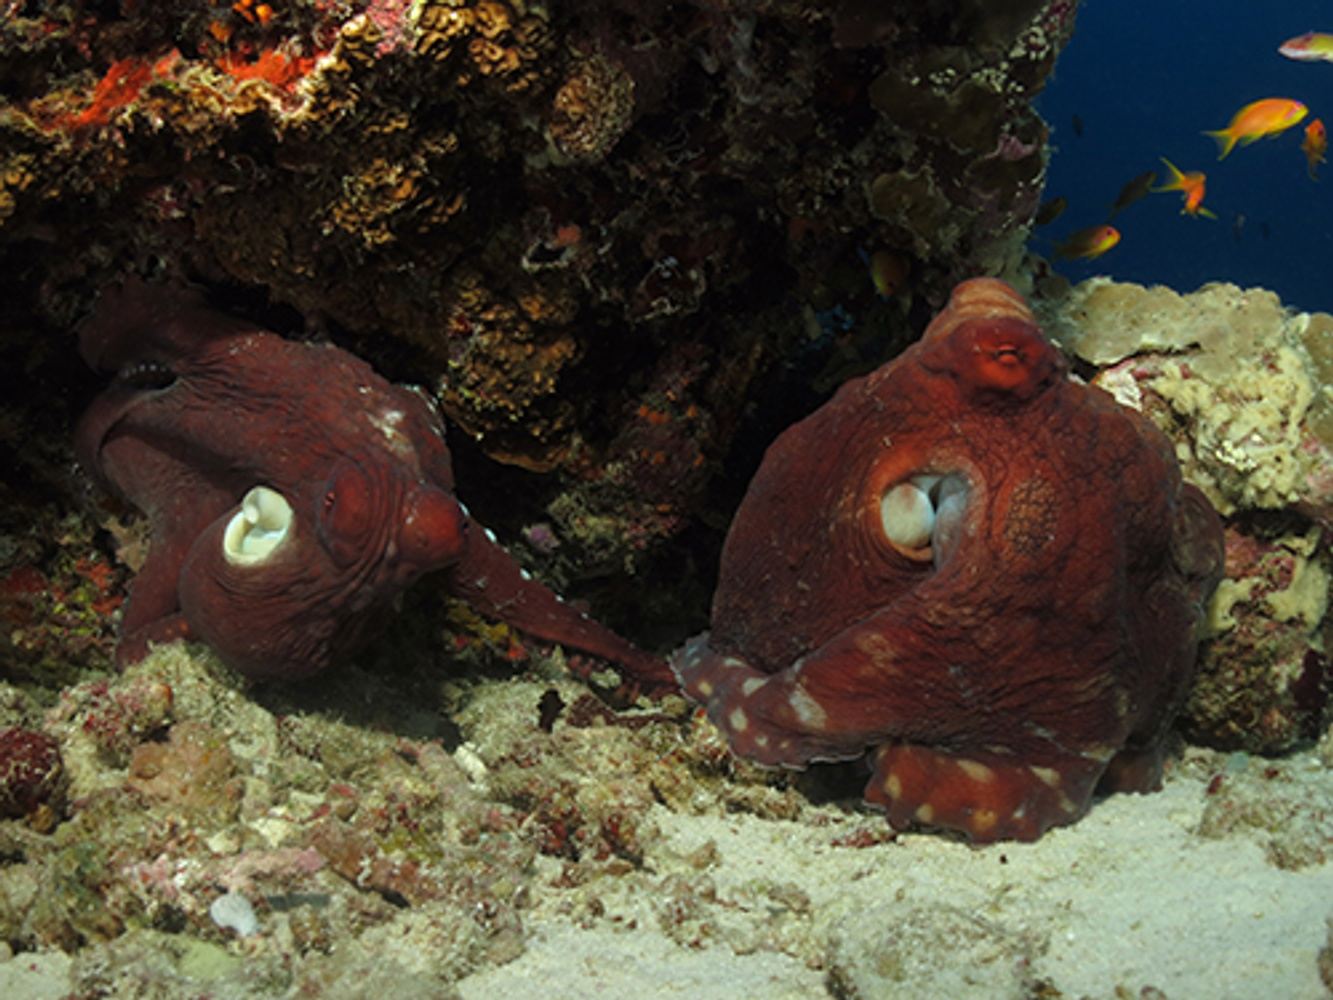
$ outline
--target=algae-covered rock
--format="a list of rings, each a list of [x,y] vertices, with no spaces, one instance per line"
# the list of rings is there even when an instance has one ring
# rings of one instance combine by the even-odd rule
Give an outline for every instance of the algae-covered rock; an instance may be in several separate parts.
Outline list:
[[[1075,358],[1099,370],[1092,381],[1150,417],[1174,441],[1185,477],[1202,488],[1226,519],[1226,576],[1212,602],[1210,629],[1184,722],[1190,736],[1215,746],[1273,753],[1317,738],[1328,719],[1333,683],[1330,655],[1329,585],[1333,567],[1333,424],[1328,415],[1333,405],[1333,316],[1287,311],[1273,292],[1212,283],[1189,295],[1094,277],[1043,308],[1047,329]]]
[[[1187,477],[1205,490],[1219,511],[1296,509],[1325,525],[1333,527],[1333,439],[1323,432],[1326,408],[1333,404],[1333,387],[1324,377],[1331,362],[1321,354],[1333,316],[1290,313],[1272,292],[1213,283],[1188,296],[1160,286],[1148,288],[1097,277],[1079,285],[1048,314],[1048,330],[1073,355],[1104,370],[1095,380],[1129,404],[1142,409],[1166,429],[1177,428],[1178,453]]]

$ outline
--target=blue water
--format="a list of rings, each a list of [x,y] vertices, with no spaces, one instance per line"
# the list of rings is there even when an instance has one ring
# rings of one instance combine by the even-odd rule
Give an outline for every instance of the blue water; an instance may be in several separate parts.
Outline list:
[[[1181,2],[1177,0],[1084,0],[1079,7],[1075,34],[1036,105],[1053,130],[1046,197],[1064,196],[1070,205],[1058,220],[1036,231],[1034,250],[1050,258],[1055,244],[1075,230],[1103,222],[1122,185],[1144,171],[1157,168],[1160,183],[1166,172],[1158,157],[1165,156],[1183,171],[1203,170],[1207,176],[1206,206],[1218,215],[1217,221],[1180,215],[1180,193],[1151,194],[1119,214],[1113,223],[1122,233],[1121,243],[1096,261],[1058,261],[1056,269],[1074,281],[1096,274],[1188,291],[1215,279],[1273,289],[1290,307],[1333,311],[1333,153],[1311,182],[1301,148],[1305,124],[1319,116],[1333,133],[1333,62],[1298,63],[1277,54],[1279,43],[1310,30],[1333,32],[1333,4],[1326,0]],[[1303,122],[1279,136],[1236,149],[1219,163],[1216,142],[1201,131],[1224,128],[1239,107],[1265,96],[1300,99],[1311,111]],[[1082,136],[1075,133],[1074,116],[1082,121]]]

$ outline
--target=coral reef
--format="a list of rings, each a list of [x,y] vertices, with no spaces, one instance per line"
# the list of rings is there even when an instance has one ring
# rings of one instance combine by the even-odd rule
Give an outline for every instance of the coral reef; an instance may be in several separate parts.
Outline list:
[[[788,816],[801,808],[781,779],[754,775],[748,782],[724,773],[716,740],[682,740],[683,702],[677,699],[648,713],[618,718],[546,660],[526,679],[458,688],[454,750],[446,753],[432,715],[414,715],[421,696],[396,683],[379,688],[362,719],[339,720],[342,709],[245,696],[212,658],[194,658],[177,645],[156,652],[112,681],[87,682],[69,690],[37,728],[0,729],[0,808],[29,820],[0,827],[0,939],[25,950],[111,941],[110,950],[75,974],[87,989],[97,969],[127,965],[153,978],[183,975],[189,949],[210,951],[219,975],[256,988],[317,988],[374,956],[379,936],[415,925],[433,939],[431,959],[410,971],[439,989],[481,965],[507,961],[524,949],[523,914],[539,873],[535,858],[551,858],[565,888],[638,870],[647,847],[661,838],[651,817],[660,796],[694,812],[772,795]],[[249,968],[237,967],[224,948],[246,904],[253,912]],[[346,705],[352,686],[367,692],[366,676],[355,670],[325,690],[326,706]],[[73,807],[67,822],[36,824],[36,812],[60,810],[66,794]],[[715,774],[679,799],[683,773]],[[543,692],[562,706],[545,726],[540,720]],[[170,934],[166,963],[141,953]]]
[[[1029,106],[1073,26],[1074,0],[886,0],[538,4],[519,0],[165,0],[156,4],[0,3],[0,661],[0,727],[10,749],[0,830],[0,981],[35,997],[39,973],[62,985],[53,995],[458,995],[455,985],[566,944],[561,927],[618,937],[650,931],[727,983],[743,958],[772,956],[791,981],[852,996],[921,974],[909,941],[957,955],[991,982],[999,961],[1016,996],[1140,991],[1153,975],[1128,966],[1095,982],[1050,970],[1073,933],[1021,930],[1037,917],[1014,900],[1079,921],[1068,891],[1103,860],[1102,824],[1123,805],[1100,803],[1080,828],[1000,854],[893,832],[852,805],[866,775],[832,765],[796,777],[733,761],[715,728],[677,699],[619,714],[566,676],[571,666],[422,581],[390,634],[315,687],[248,689],[199,648],[162,648],[123,674],[108,674],[117,616],[149,538],[131,510],[92,493],[69,448],[73,421],[100,387],[73,352],[71,332],[106,281],[127,271],[203,282],[231,312],[297,339],[330,340],[366,358],[391,381],[423,384],[446,412],[463,494],[535,573],[664,649],[703,624],[721,533],[766,444],[850,376],[875,368],[913,338],[959,278],[987,270],[1024,280],[1021,249],[1043,180],[1046,130]],[[1289,317],[1242,292],[1260,347],[1232,340],[1258,384],[1210,382],[1207,401],[1172,363],[1202,355],[1192,339],[1099,362],[1178,443],[1189,474],[1228,513],[1228,571],[1209,656],[1220,684],[1190,708],[1195,734],[1223,745],[1272,750],[1305,740],[1327,716],[1328,464],[1321,451],[1333,430],[1333,319]],[[1113,863],[1133,877],[1087,910],[1141,907],[1112,934],[1078,925],[1096,952],[1160,910],[1142,913],[1143,884],[1195,861],[1210,880],[1230,845],[1288,822],[1296,834],[1271,833],[1270,862],[1322,878],[1318,769],[1191,750],[1156,802],[1188,818],[1133,831],[1165,849]],[[1005,874],[1004,884],[937,903],[949,870]],[[866,930],[865,913],[922,923],[901,938]],[[1160,327],[1191,329],[1188,309]],[[1220,773],[1213,796],[1189,797]]]
[[[127,267],[186,275],[214,285],[277,326],[330,334],[390,374],[430,385],[450,419],[476,441],[477,457],[537,472],[506,496],[518,522],[558,505],[568,540],[560,569],[576,580],[660,568],[662,542],[687,531],[701,507],[722,506],[750,460],[729,461],[737,433],[769,434],[835,384],[810,372],[874,367],[964,275],[1016,268],[1045,169],[1045,127],[1029,106],[1073,28],[1072,0],[1022,0],[995,10],[974,0],[951,0],[924,17],[913,3],[688,3],[671,7],[613,0],[560,9],[516,0],[380,0],[215,4],[174,0],[116,11],[71,4],[17,5],[0,26],[0,247],[7,314],[6,356],[32,358],[12,405],[29,427],[51,391],[83,378],[60,344],[98,286]],[[865,261],[891,255],[911,280],[882,296]],[[641,412],[660,418],[645,449]]]
[[[67,765],[69,816],[53,828],[0,819],[0,980],[21,995],[97,995],[363,995],[367,988],[413,997],[523,995],[523,987],[497,986],[492,976],[532,977],[552,948],[562,953],[561,980],[625,961],[627,981],[644,974],[644,949],[664,948],[658,965],[684,975],[696,955],[712,978],[742,958],[782,960],[780,981],[855,997],[905,983],[918,993],[952,960],[962,996],[1012,996],[1111,995],[1120,984],[1180,983],[1155,951],[1144,969],[1118,954],[1108,969],[1096,961],[1136,915],[1145,922],[1133,949],[1175,927],[1187,942],[1224,929],[1231,906],[1204,907],[1186,927],[1162,899],[1166,891],[1235,893],[1228,858],[1254,855],[1273,876],[1250,872],[1246,884],[1266,903],[1264,927],[1300,955],[1314,978],[1328,881],[1328,780],[1333,731],[1319,749],[1278,762],[1189,749],[1158,797],[1109,798],[1077,827],[1053,832],[1040,843],[980,851],[939,837],[895,834],[851,804],[865,777],[831,768],[799,778],[733,761],[717,731],[680,699],[617,714],[568,677],[560,661],[531,655],[519,677],[424,676],[407,662],[373,676],[357,666],[328,674],[320,687],[247,691],[199,646],[161,648],[120,676],[76,685],[44,713],[6,693],[3,711],[56,745]],[[1298,876],[1311,881],[1320,906],[1319,926],[1292,927],[1300,912],[1280,906]],[[1247,907],[1233,921],[1236,933],[1254,935],[1255,917]],[[590,935],[604,949],[586,958],[574,933]],[[1277,970],[1251,954],[1266,978]]]
[[[1188,734],[1213,746],[1276,753],[1317,738],[1328,724],[1333,694],[1333,620],[1329,614],[1329,585],[1333,567],[1333,397],[1328,390],[1333,363],[1333,316],[1289,313],[1271,292],[1214,283],[1190,295],[1095,278],[1081,284],[1047,308],[1047,327],[1073,355],[1097,371],[1094,382],[1143,412],[1174,439],[1184,472],[1226,517],[1226,576],[1213,602],[1211,631],[1185,717]]]

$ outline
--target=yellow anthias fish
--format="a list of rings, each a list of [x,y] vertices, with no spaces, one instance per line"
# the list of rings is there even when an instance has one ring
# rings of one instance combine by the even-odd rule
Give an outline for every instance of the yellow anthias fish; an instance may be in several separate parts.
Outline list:
[[[1317,180],[1317,167],[1326,160],[1325,154],[1328,144],[1328,138],[1326,129],[1321,119],[1315,118],[1306,127],[1301,148],[1307,158],[1307,170],[1309,177],[1313,180]]]
[[[1114,247],[1121,240],[1121,234],[1115,227],[1105,224],[1087,227],[1071,234],[1056,249],[1056,256],[1062,258],[1095,259]]]
[[[1237,144],[1247,145],[1262,137],[1276,135],[1299,123],[1308,113],[1307,107],[1301,102],[1285,98],[1267,98],[1250,103],[1239,110],[1225,129],[1204,132],[1216,140],[1219,146],[1219,160],[1224,159]]]
[[[1279,53],[1287,58],[1299,61],[1333,61],[1333,34],[1311,31],[1285,41],[1278,49]]]
[[[1206,188],[1206,175],[1200,171],[1183,172],[1163,156],[1161,160],[1168,170],[1169,177],[1166,183],[1158,187],[1150,188],[1153,193],[1181,191],[1184,197],[1181,213],[1193,216],[1201,216],[1212,219],[1216,218],[1215,214],[1202,206]]]

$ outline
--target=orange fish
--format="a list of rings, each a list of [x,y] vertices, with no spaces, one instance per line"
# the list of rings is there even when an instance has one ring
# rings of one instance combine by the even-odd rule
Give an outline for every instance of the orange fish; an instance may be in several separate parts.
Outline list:
[[[1168,171],[1169,177],[1166,183],[1159,187],[1152,187],[1151,191],[1157,193],[1173,191],[1181,191],[1184,197],[1182,209],[1182,214],[1212,218],[1217,217],[1202,205],[1206,187],[1206,174],[1196,171],[1184,173],[1163,156],[1162,160]]]
[[[1216,140],[1219,146],[1219,160],[1224,159],[1237,144],[1247,145],[1265,136],[1274,136],[1299,123],[1307,114],[1308,108],[1299,101],[1283,98],[1269,98],[1252,102],[1239,110],[1225,129],[1205,132]]]
[[[1056,249],[1056,256],[1062,258],[1095,259],[1114,247],[1121,239],[1121,233],[1111,225],[1104,224],[1087,227],[1071,234]]]
[[[1317,165],[1326,161],[1325,153],[1328,145],[1327,131],[1321,119],[1315,118],[1306,127],[1304,131],[1304,138],[1301,148],[1306,157],[1308,174],[1312,180],[1317,180]]]

